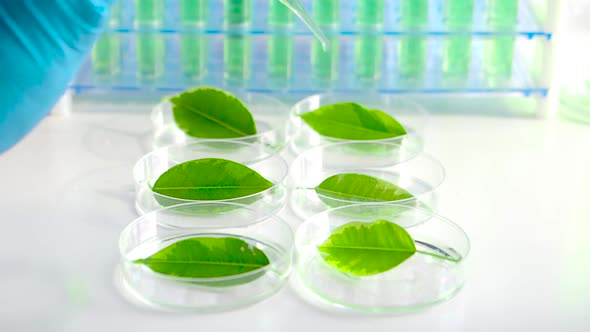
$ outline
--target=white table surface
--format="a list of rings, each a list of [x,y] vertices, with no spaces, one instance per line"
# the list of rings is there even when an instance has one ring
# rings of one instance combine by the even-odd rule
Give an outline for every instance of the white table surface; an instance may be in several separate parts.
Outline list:
[[[169,314],[140,309],[125,301],[114,286],[113,276],[119,257],[117,241],[122,228],[135,217],[131,168],[135,161],[149,149],[149,120],[146,114],[74,113],[70,117],[51,116],[14,149],[0,157],[0,202],[2,227],[0,231],[0,331],[236,331],[493,331],[590,331],[590,126],[556,120],[447,116],[433,116],[428,130],[426,150],[441,160],[447,169],[447,179],[439,190],[439,212],[463,227],[472,240],[472,248],[466,267],[468,280],[462,291],[450,301],[418,313],[393,316],[382,316],[327,312],[304,301],[288,286],[268,300],[242,310],[213,314]]]

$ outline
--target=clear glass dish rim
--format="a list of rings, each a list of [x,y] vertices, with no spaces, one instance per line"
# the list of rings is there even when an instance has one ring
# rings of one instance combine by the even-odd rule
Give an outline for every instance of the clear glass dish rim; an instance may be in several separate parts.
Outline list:
[[[461,290],[464,285],[462,284],[457,287],[449,294],[445,297],[432,302],[417,305],[405,306],[372,306],[354,305],[340,300],[336,300],[319,293],[309,286],[305,279],[299,276],[300,273],[295,269],[299,285],[304,288],[304,291],[310,294],[324,304],[334,307],[338,309],[357,312],[369,314],[380,315],[400,314],[417,312],[417,311],[426,309],[445,302],[453,298]]]
[[[434,193],[444,182],[446,178],[446,170],[440,161],[428,153],[419,152],[417,153],[412,153],[412,157],[397,164],[394,167],[407,163],[414,159],[422,157],[438,167],[442,174],[440,178],[433,187],[433,188],[414,197],[395,201],[391,201],[391,203],[396,202],[405,202],[417,199],[418,196]],[[290,176],[295,164],[307,154],[317,149],[322,149],[328,147],[342,145],[341,146],[367,143],[363,141],[348,141],[346,142],[330,143],[316,146],[306,150],[297,156],[292,163],[288,175],[289,179],[287,189],[292,190],[304,189],[307,190],[312,190],[315,188],[307,188],[295,186],[296,185],[291,186],[291,181]],[[351,201],[329,197],[316,192],[318,196],[324,197],[334,201],[350,203],[359,201]],[[381,143],[384,144],[403,148],[403,145],[392,143]],[[364,170],[377,170],[380,168],[361,168]],[[369,202],[372,203],[387,203],[390,201],[384,201],[382,202]],[[362,202],[357,204],[363,204]]]
[[[408,210],[418,211],[430,216],[430,218],[420,221],[408,227],[404,227],[404,229],[410,229],[428,222],[434,218],[449,226],[457,232],[465,243],[465,253],[461,255],[461,260],[456,263],[462,265],[469,255],[471,250],[471,242],[467,234],[459,225],[447,218],[440,215],[436,212],[419,207],[415,207],[394,203],[372,202],[370,203],[362,203],[346,206],[333,208],[325,210],[310,217],[305,220],[300,224],[295,233],[295,240],[294,245],[296,253],[300,252],[303,246],[301,238],[303,238],[302,233],[306,225],[313,223],[315,219],[322,215],[328,215],[336,211],[346,209],[363,207],[364,206],[380,206],[384,208],[389,207],[396,207]]]
[[[143,156],[136,162],[133,168],[133,176],[135,184],[139,186],[146,186],[152,195],[171,200],[175,200],[180,202],[191,203],[197,202],[210,203],[233,202],[239,200],[250,198],[258,196],[262,196],[268,192],[275,190],[282,187],[285,180],[288,176],[289,172],[289,164],[277,153],[270,151],[268,153],[264,158],[254,159],[253,162],[259,162],[268,159],[274,158],[282,164],[282,169],[283,173],[280,180],[275,183],[269,188],[259,192],[245,196],[221,200],[188,200],[160,194],[153,191],[151,187],[146,183],[140,182],[137,178],[136,171],[145,160],[161,151],[170,149],[171,148],[182,148],[190,145],[207,144],[218,142],[223,143],[241,144],[245,146],[256,146],[256,143],[251,143],[223,140],[208,140],[204,141],[192,141],[177,145],[170,145],[154,150]],[[220,160],[225,158],[216,158]],[[199,158],[203,160],[207,158]]]
[[[364,94],[360,93],[345,94],[347,93],[321,93],[312,95],[298,101],[293,105],[291,106],[289,114],[293,118],[299,118],[302,113],[297,111],[303,104],[314,98],[322,99],[329,98],[339,99],[342,97],[350,96],[350,102],[356,103],[364,107],[364,104],[354,101],[355,97],[360,97],[365,99],[373,96],[381,99],[384,98],[388,98],[401,101],[412,106],[421,119],[420,122],[420,129],[424,129],[429,122],[430,114],[423,106],[407,97],[398,95],[394,95],[372,92]],[[406,137],[415,136],[407,132],[407,134],[389,138],[369,140],[355,140],[335,138],[322,135],[319,136],[338,141],[350,141],[373,142],[379,142],[383,141],[401,139]],[[315,110],[310,110],[304,113],[313,112]],[[380,110],[385,112],[382,108]],[[336,103],[326,104],[329,105]]]
[[[116,286],[123,295],[126,300],[134,304],[150,309],[155,309],[161,311],[173,313],[190,313],[194,312],[203,313],[214,313],[235,310],[245,306],[252,305],[266,299],[275,294],[283,287],[286,281],[281,281],[279,285],[259,294],[254,297],[249,297],[248,299],[229,305],[197,307],[172,304],[163,304],[147,297],[135,288],[132,282],[126,278],[125,266],[122,264],[118,264],[115,272]],[[290,274],[292,267],[288,272]]]
[[[268,130],[262,132],[258,132],[258,126],[257,129],[257,133],[253,135],[249,135],[240,137],[228,138],[206,138],[194,137],[187,134],[178,127],[175,122],[170,123],[176,128],[182,131],[184,135],[186,135],[188,139],[200,141],[201,140],[209,141],[218,140],[229,142],[233,141],[238,142],[251,139],[259,138],[278,132],[282,129],[287,129],[287,124],[277,127],[272,127]],[[238,99],[245,107],[246,105],[240,96],[249,95],[253,95],[257,98],[265,99],[280,104],[287,111],[285,115],[285,120],[288,120],[290,107],[289,105],[283,102],[278,99],[267,94],[252,92],[241,92],[237,93],[229,93]],[[155,114],[157,114],[159,109],[163,109],[163,106],[170,104],[171,106],[170,98],[175,97],[171,95],[162,98],[162,100],[153,107],[150,117],[152,122],[152,125],[156,130],[158,127],[155,120]],[[250,108],[249,110],[255,123],[257,123],[256,118]],[[288,138],[280,145],[286,145]],[[202,88],[210,88],[212,87],[204,86]]]
[[[293,261],[293,253],[295,245],[295,234],[289,225],[283,220],[273,213],[267,213],[265,218],[259,218],[254,221],[229,227],[222,227],[206,226],[200,227],[196,225],[178,230],[178,237],[190,236],[192,231],[212,229],[216,229],[221,230],[231,228],[238,228],[257,224],[269,219],[273,219],[273,223],[277,223],[286,229],[289,238],[290,244],[286,246],[287,250],[285,254],[280,256],[281,258],[262,268],[245,273],[230,276],[211,278],[192,278],[172,276],[156,272],[148,269],[149,273],[162,279],[179,282],[200,282],[205,283],[227,281],[244,278],[272,270],[273,266],[286,262],[288,267],[284,274],[288,275],[292,269]],[[135,226],[146,221],[156,223],[148,218],[165,210],[174,209],[190,206],[211,204],[204,202],[193,202],[171,206],[150,212],[135,219],[126,226],[120,234],[118,243],[119,249],[119,253],[122,259],[122,263],[133,265],[133,261],[129,260],[124,252],[124,242],[129,237],[128,234],[133,230]],[[240,209],[244,209],[257,212],[245,205],[233,203],[221,202],[215,202],[212,204],[229,205],[234,206]]]

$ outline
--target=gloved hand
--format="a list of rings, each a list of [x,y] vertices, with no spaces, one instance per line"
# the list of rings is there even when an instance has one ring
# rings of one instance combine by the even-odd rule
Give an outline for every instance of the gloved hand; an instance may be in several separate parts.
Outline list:
[[[16,143],[32,129],[50,110],[64,92],[96,39],[106,18],[112,0],[0,0],[0,153],[4,152]]]

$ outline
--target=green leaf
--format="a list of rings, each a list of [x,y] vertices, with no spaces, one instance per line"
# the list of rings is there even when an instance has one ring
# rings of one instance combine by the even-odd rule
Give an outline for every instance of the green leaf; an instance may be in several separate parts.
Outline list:
[[[407,131],[397,120],[382,111],[376,110],[369,110],[355,103],[342,103],[324,106],[312,112],[301,115],[301,118],[320,135],[339,139],[362,140],[371,140],[391,138],[406,135]]]
[[[170,197],[189,200],[222,200],[243,197],[258,193],[271,188],[273,184],[255,171],[244,165],[230,160],[211,158],[190,161],[174,166],[160,176],[155,183],[152,190],[157,193]]]
[[[212,88],[198,88],[194,90],[185,92],[177,96],[171,98],[170,101],[173,105],[173,114],[175,121],[180,129],[190,136],[200,138],[234,138],[255,135],[257,132],[254,120],[250,112],[237,98],[226,92]]]
[[[396,201],[415,197],[405,190],[390,182],[371,176],[361,174],[349,173],[345,173],[332,176],[326,179],[318,186],[315,189],[321,200],[328,205],[334,207],[346,205],[339,201],[367,202],[373,202]]]
[[[371,223],[352,222],[337,228],[325,242],[318,247],[326,263],[343,272],[358,276],[366,276],[385,272],[399,265],[416,253],[416,249],[413,239],[403,228],[391,222],[383,220],[379,220]]]
[[[228,237],[197,237],[179,241],[167,247],[147,258],[134,261],[134,263],[145,265],[155,272],[172,276],[191,278],[212,278],[232,276],[254,271],[264,267],[270,263],[266,254],[259,249],[238,238]]]

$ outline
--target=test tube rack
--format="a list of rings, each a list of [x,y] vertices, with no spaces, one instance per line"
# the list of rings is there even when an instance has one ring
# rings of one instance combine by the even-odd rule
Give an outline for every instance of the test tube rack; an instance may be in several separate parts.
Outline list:
[[[151,92],[172,93],[199,85],[208,85],[234,90],[293,95],[329,92],[362,92],[439,94],[443,93],[480,95],[511,94],[527,97],[544,98],[549,90],[547,65],[552,34],[551,0],[303,0],[304,6],[320,25],[331,43],[326,51],[301,22],[277,0],[136,0],[118,2],[113,9],[107,29],[71,86],[76,94],[124,92]]]

